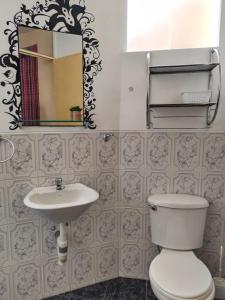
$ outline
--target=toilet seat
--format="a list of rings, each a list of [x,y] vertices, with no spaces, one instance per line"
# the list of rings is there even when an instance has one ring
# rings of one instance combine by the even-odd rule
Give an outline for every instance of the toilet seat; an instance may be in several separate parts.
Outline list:
[[[199,300],[214,299],[212,298],[208,298],[212,293],[214,289],[213,281],[210,273],[206,266],[198,259],[192,251],[179,251],[173,250],[163,249],[159,255],[153,260],[150,266],[149,272],[151,283],[158,293],[165,296],[165,299],[171,299],[175,300],[180,299],[186,299]]]
[[[185,298],[177,297],[173,295],[169,294],[164,291],[158,286],[157,287],[157,282],[156,284],[152,278],[151,280],[151,286],[154,293],[156,297],[160,300],[212,300],[214,299],[215,291],[215,287],[213,282],[212,280],[212,285],[209,290],[208,290],[206,294],[199,296],[201,297],[193,298]]]

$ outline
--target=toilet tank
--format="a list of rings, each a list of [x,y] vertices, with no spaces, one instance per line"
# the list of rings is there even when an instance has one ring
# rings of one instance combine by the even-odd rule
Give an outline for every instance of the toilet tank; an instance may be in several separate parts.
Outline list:
[[[148,202],[150,209],[150,218],[151,228],[152,242],[164,248],[180,250],[190,250],[202,247],[207,210],[209,205],[207,200],[201,197],[183,194],[160,194],[158,195],[152,195],[148,197]]]

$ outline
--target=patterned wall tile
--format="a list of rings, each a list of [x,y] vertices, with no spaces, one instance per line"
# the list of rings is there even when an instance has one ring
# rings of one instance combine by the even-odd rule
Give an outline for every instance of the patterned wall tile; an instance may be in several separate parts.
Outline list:
[[[97,239],[100,243],[107,242],[111,242],[117,238],[118,238],[117,229],[117,215],[116,211],[110,210],[106,210],[108,211],[102,211],[101,214],[96,217],[96,221],[97,225],[96,228],[97,234],[96,232],[97,238]]]
[[[179,174],[174,178],[173,185],[173,192],[179,194],[183,194],[198,195],[200,191],[199,190],[199,180],[192,174]]]
[[[149,245],[149,247],[144,252],[144,277],[147,281],[149,278],[149,271],[150,265],[153,260],[159,253],[156,245],[155,245],[150,242]]]
[[[10,260],[9,251],[10,253],[9,246],[9,240],[8,229],[7,225],[3,225],[1,226],[0,227],[0,266],[2,266],[9,265],[10,261]]]
[[[0,144],[0,160],[2,161],[6,159],[7,158],[6,155],[5,146],[5,142],[1,141]],[[0,163],[0,180],[5,180],[6,178],[6,162],[2,163]],[[1,135],[6,138],[10,138],[11,139],[9,136]]]
[[[204,262],[209,269],[213,277],[214,276],[218,276],[218,275],[219,257],[218,252],[209,251],[202,249],[197,251],[196,250],[198,258]]]
[[[152,134],[147,136],[147,163],[151,170],[164,170],[170,165],[171,159],[172,140],[171,139],[168,135],[164,134]]]
[[[4,224],[7,223],[8,207],[7,195],[6,188],[6,182],[4,181],[0,181],[0,224]]]
[[[18,267],[18,269],[14,272],[13,276],[13,280],[14,288],[13,286],[14,295],[14,299],[19,300],[42,299],[42,292],[41,275],[41,271],[40,267],[32,263],[33,264],[28,264]]]
[[[162,194],[169,193],[170,189],[170,178],[165,175],[166,174],[160,173],[152,173],[151,175],[147,177],[147,195],[156,194]]]
[[[127,245],[123,245],[120,249],[120,258],[119,256],[120,262],[120,266],[119,264],[120,272],[120,276],[123,277],[134,277],[139,278],[143,272],[142,271],[142,259],[143,257],[142,252],[136,244],[125,244]]]
[[[3,271],[5,270],[0,270],[0,299],[3,300],[7,300],[11,299],[10,290],[10,275]]]
[[[113,169],[118,167],[118,134],[114,133],[113,132],[114,136],[108,141],[106,143],[103,139],[103,133],[102,133],[100,134],[99,134],[96,142],[97,144],[97,148],[96,152],[97,158],[97,166],[101,169],[105,170],[109,169]]]
[[[3,165],[4,180],[0,181],[0,268],[13,267],[12,277],[0,270],[0,299],[10,299],[10,283],[12,288],[12,299],[37,299],[61,293],[100,281],[119,276],[148,279],[149,264],[157,254],[157,248],[151,241],[149,212],[145,206],[146,196],[150,194],[174,192],[178,193],[199,194],[201,186],[201,193],[210,203],[210,212],[208,216],[204,241],[204,247],[199,253],[214,275],[218,267],[218,257],[222,224],[222,212],[225,207],[224,147],[225,135],[219,134],[208,134],[204,140],[204,148],[201,144],[201,135],[193,133],[172,134],[161,133],[147,134],[135,132],[120,133],[120,145],[117,132],[109,142],[104,143],[100,134],[38,134],[35,142],[36,135],[16,136],[15,139],[24,138],[24,145],[18,141],[18,163]],[[55,233],[58,229],[58,225],[43,218],[34,217],[23,204],[24,195],[36,185],[43,186],[54,185],[56,176],[62,176],[65,183],[80,182],[97,189],[101,198],[96,202],[95,209],[86,211],[80,218],[70,223],[69,232],[69,250],[68,263],[62,266],[58,266],[56,247]],[[200,159],[203,165],[201,183],[200,180]],[[120,167],[118,160],[118,153],[120,153]],[[38,169],[38,179],[36,179],[36,169]],[[123,168],[119,175],[118,167]],[[120,189],[118,200],[118,185]]]
[[[39,226],[37,226],[30,222],[26,222],[28,223],[19,224],[11,226],[10,241],[12,254],[12,258],[16,260],[16,261],[23,262],[31,260],[33,260],[38,256],[40,255],[40,249],[39,230]]]
[[[32,177],[36,177],[37,173],[36,172],[36,170],[35,148],[36,148],[35,136],[29,135],[18,135],[16,136],[11,136],[11,139],[14,144],[15,150],[15,152],[13,158],[9,160],[6,164],[6,166],[7,178]],[[10,149],[8,145],[6,152],[10,153],[6,155],[10,155],[11,151],[11,147]]]
[[[139,168],[143,165],[144,161],[144,142],[145,140],[141,133],[126,133],[122,135],[121,134],[120,143],[120,168],[135,169]]]
[[[150,208],[148,208],[147,210],[146,208],[145,219],[144,232],[145,240],[148,241],[146,242],[151,241],[151,229],[150,214]]]
[[[70,172],[73,171],[77,172],[78,171],[89,171],[87,170],[92,169],[95,167],[94,156],[94,147],[93,140],[90,135],[86,134],[75,134],[70,137],[68,141],[69,151],[69,162]]]
[[[51,175],[53,176],[43,177],[38,177],[38,185],[39,187],[56,186],[56,183],[55,182],[57,177],[61,177],[63,181],[63,184],[67,184],[67,177],[69,176],[65,175]]]
[[[72,289],[76,289],[76,288],[92,284],[95,282],[95,258],[94,254],[89,251],[83,251],[85,252],[80,252],[75,255],[72,259],[71,268],[71,277],[70,275],[71,285]]]
[[[93,175],[90,171],[87,175],[87,173],[80,173],[69,175],[68,175],[66,180],[68,184],[79,183],[83,184],[89,187],[95,188],[96,185],[94,177],[94,173]]]
[[[99,193],[98,205],[103,209],[106,208],[113,208],[116,204],[118,192],[118,178],[114,173],[108,172],[104,172],[106,173],[101,173],[97,175],[97,182],[96,187],[97,185],[97,190]]]
[[[68,264],[59,265],[58,260],[59,259],[52,259],[47,262],[48,263],[44,266],[43,271],[44,285],[44,289],[45,297],[62,293],[69,290],[68,269]]]
[[[175,151],[174,149],[175,155],[174,159],[175,161],[175,165],[180,169],[178,170],[185,171],[194,170],[200,163],[200,149],[201,139],[194,134],[180,134],[179,137],[175,138]]]
[[[107,246],[102,248],[97,251],[97,275],[98,279],[103,280],[105,280],[118,277],[118,249],[115,247],[111,246]]]
[[[209,134],[208,137],[204,139],[204,145],[203,162],[203,166],[205,166],[209,172],[219,172],[224,171],[225,167],[225,135],[223,134]]]
[[[42,221],[41,228],[42,247],[42,254],[46,254],[49,256],[56,256],[57,254],[57,240],[55,235],[56,233],[59,229],[59,224],[57,224],[45,218],[42,218],[41,223]]]
[[[121,229],[120,227],[121,233],[121,238],[126,241],[136,241],[142,238],[143,236],[143,228],[144,218],[144,214],[138,210],[136,209],[125,209],[121,211],[120,219],[120,223]]]
[[[217,251],[219,248],[222,242],[223,237],[221,236],[222,232],[222,225],[223,227],[222,221],[220,215],[213,214],[209,214],[207,217],[205,230],[204,241],[204,249],[206,250]]]
[[[31,221],[34,216],[34,212],[31,209],[24,205],[24,201],[23,203],[25,197],[31,190],[37,186],[37,179],[28,179],[24,180],[20,180],[8,181],[7,184],[7,188],[9,212],[9,217],[10,217],[9,221],[10,223],[27,221]]]
[[[66,145],[65,141],[62,136],[63,135],[57,134],[47,134],[43,135],[38,135],[38,153],[37,162],[39,166],[38,176],[52,175],[54,176],[58,175],[65,174],[67,173],[66,168],[66,163],[67,159],[66,154]]]
[[[94,240],[94,221],[93,216],[87,213],[83,213],[76,221],[72,221],[71,225],[72,241],[72,245],[74,249],[79,248],[83,248],[91,246],[91,244]]]
[[[225,181],[223,177],[219,175],[208,174],[203,180],[202,183],[202,189],[201,193],[203,197],[204,197],[208,200],[210,205],[209,210],[212,211],[216,211],[220,212],[221,208],[225,207]]]
[[[129,172],[121,172],[120,181],[120,205],[125,206],[129,206],[142,207],[145,201],[144,196],[144,189],[145,191],[144,182],[144,176],[141,176],[140,173],[132,171],[127,171]]]

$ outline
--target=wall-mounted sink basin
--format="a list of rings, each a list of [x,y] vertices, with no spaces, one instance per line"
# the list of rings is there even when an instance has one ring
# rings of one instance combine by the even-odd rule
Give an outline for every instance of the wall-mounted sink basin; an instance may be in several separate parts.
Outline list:
[[[24,198],[24,204],[28,207],[33,209],[40,214],[49,218],[54,221],[59,223],[66,222],[70,220],[74,220],[80,216],[83,212],[99,198],[98,192],[91,188],[79,183],[66,185],[62,190],[56,190],[56,186],[42,187],[35,188]]]

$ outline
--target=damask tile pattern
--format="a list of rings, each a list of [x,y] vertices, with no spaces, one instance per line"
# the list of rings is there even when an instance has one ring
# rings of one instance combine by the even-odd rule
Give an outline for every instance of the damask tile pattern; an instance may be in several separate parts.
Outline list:
[[[45,218],[42,218],[41,223],[41,227],[42,245],[42,254],[46,254],[49,256],[55,256],[57,255],[56,238],[56,233],[59,229],[59,224],[57,224]]]
[[[147,177],[147,195],[156,194],[162,194],[169,193],[170,189],[170,179],[166,174],[160,173],[152,173],[151,175]]]
[[[95,167],[94,154],[94,148],[93,139],[87,134],[75,134],[69,139],[68,144],[69,142],[68,148],[69,146],[69,167],[74,171],[87,171]]]
[[[118,248],[114,247],[114,245],[110,246],[107,246],[100,249],[97,254],[97,275],[98,279],[103,280],[105,280],[118,277]]]
[[[145,181],[145,177],[140,174],[140,173],[133,171],[130,171],[126,172],[121,172],[120,179],[120,205],[123,206],[129,206],[142,207],[144,203],[144,193],[145,185],[144,187]]]
[[[92,284],[95,282],[95,271],[96,273],[95,266],[95,254],[90,251],[82,251],[84,252],[79,252],[72,257],[71,264],[71,275],[70,273],[71,287],[74,289]]]
[[[121,246],[120,247],[120,257],[119,255],[120,263],[120,276],[125,277],[130,277],[139,278],[143,273],[142,267],[143,263],[143,257],[141,249],[135,244],[125,244]]]
[[[0,266],[6,265],[10,263],[9,262],[10,259],[8,246],[9,240],[9,236],[8,229],[7,225],[4,225],[0,226]]]
[[[202,196],[206,198],[208,200],[210,205],[209,210],[211,211],[220,212],[221,210],[225,205],[225,180],[223,176],[218,174],[208,174],[202,181],[202,188],[201,192]]]
[[[194,175],[189,173],[190,174],[178,174],[177,177],[174,178],[174,181],[173,192],[177,194],[183,194],[198,195],[199,193],[199,180]]]
[[[96,141],[97,145],[96,156],[97,154],[97,167],[104,170],[113,169],[118,167],[118,135],[117,133],[113,133],[113,135],[109,141],[108,142],[104,142],[103,137],[103,133],[102,133],[100,134],[99,134]]]
[[[10,242],[12,250],[12,258],[19,262],[24,262],[28,261],[33,260],[39,255],[40,255],[40,249],[39,230],[39,226],[36,225],[31,222],[27,222],[29,223],[23,223],[11,226],[10,235]]]
[[[0,224],[3,224],[8,223],[7,217],[8,211],[8,203],[6,187],[6,183],[4,181],[0,181]]]
[[[200,149],[201,139],[194,134],[180,134],[179,137],[175,138],[175,165],[180,169],[178,170],[185,171],[194,170],[195,167],[199,166],[200,162]]]
[[[14,285],[13,292],[14,290],[15,299],[21,300],[40,299],[42,298],[41,281],[41,271],[40,267],[39,267],[34,264],[29,264],[18,267],[17,269],[13,274],[13,279]]]
[[[144,163],[144,150],[145,140],[141,133],[124,133],[120,138],[120,160],[121,168],[134,169],[140,168]]]
[[[204,139],[204,143],[203,164],[207,169],[210,172],[220,172],[225,170],[225,134],[210,134]]]
[[[153,134],[147,136],[147,163],[151,170],[164,170],[170,165],[171,159],[172,139],[168,135],[164,134]]]
[[[3,300],[7,300],[11,299],[10,286],[10,275],[3,271],[5,270],[0,270],[0,299]]]
[[[125,240],[126,241],[137,241],[142,238],[143,234],[143,230],[144,214],[138,210],[136,209],[124,209],[121,213],[120,219],[121,227],[121,239]]]
[[[222,221],[220,215],[214,214],[208,214],[206,222],[205,234],[204,239],[204,249],[209,250],[207,249],[217,251],[219,248],[222,242],[223,242],[221,234],[222,234],[222,225],[223,227]]]
[[[31,190],[37,186],[37,179],[28,179],[24,180],[20,180],[8,181],[7,184],[7,197],[9,209],[9,213],[10,221],[11,223],[15,222],[32,221],[34,215],[31,209],[30,209],[24,205],[23,201],[25,197]]]
[[[44,292],[46,296],[49,295],[53,295],[62,293],[67,291],[70,289],[68,284],[69,280],[68,273],[68,264],[60,265],[58,263],[58,259],[52,259],[47,262],[47,263],[43,268],[44,288]]]
[[[118,195],[118,177],[115,173],[111,172],[106,172],[98,174],[96,187],[98,192],[99,192],[99,196],[98,205],[102,208],[111,208],[115,207]]]
[[[15,150],[15,152],[11,160],[9,160],[6,164],[6,171],[7,175],[5,175],[9,178],[32,177],[37,177],[36,170],[35,150],[36,146],[35,137],[30,135],[19,135],[17,136],[12,136],[11,139],[14,144]],[[10,146],[7,145],[6,150],[7,156],[9,156],[12,150]]]
[[[15,160],[0,166],[0,238],[0,298],[9,300],[42,298],[87,286],[96,282],[118,277],[119,276],[148,279],[149,264],[158,253],[156,246],[151,243],[150,218],[146,203],[148,195],[169,192],[203,195],[210,203],[203,248],[197,252],[199,256],[209,267],[213,274],[217,273],[219,248],[222,236],[222,222],[225,217],[225,154],[224,150],[225,134],[152,132],[114,132],[114,137],[107,142],[103,141],[101,133],[13,135],[12,137],[17,149]],[[23,205],[23,198],[35,186],[54,185],[57,176],[62,177],[65,184],[79,182],[95,188],[99,193],[100,197],[96,203],[76,220],[69,223],[68,232],[69,245],[68,262],[63,266],[58,266],[55,234],[60,226],[35,214]],[[118,290],[117,297],[112,293],[109,299],[128,299]],[[78,299],[84,300],[89,293],[83,290],[77,294]],[[105,293],[101,289],[97,299],[105,299]],[[134,290],[129,299],[139,299]]]
[[[71,224],[72,244],[75,249],[78,248],[82,248],[89,247],[94,240],[94,233],[95,229],[94,224],[94,217],[88,213],[84,213],[76,220],[71,222]]]
[[[66,144],[64,139],[62,135],[52,134],[47,134],[43,135],[38,135],[38,154],[37,158],[38,170],[38,175],[40,176],[51,175],[55,176],[58,174],[65,174],[67,173],[66,168],[66,163],[67,159],[66,154]]]
[[[102,245],[102,243],[111,242],[116,239],[118,235],[117,232],[117,216],[116,211],[112,210],[105,210],[107,211],[102,211],[100,215],[96,216],[97,230],[97,239]]]

